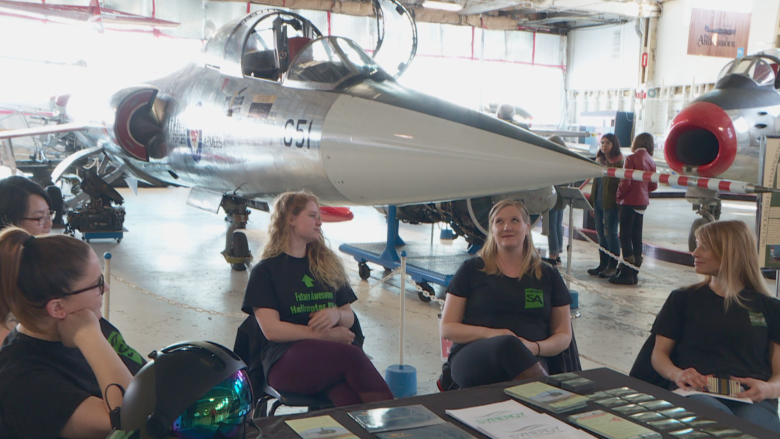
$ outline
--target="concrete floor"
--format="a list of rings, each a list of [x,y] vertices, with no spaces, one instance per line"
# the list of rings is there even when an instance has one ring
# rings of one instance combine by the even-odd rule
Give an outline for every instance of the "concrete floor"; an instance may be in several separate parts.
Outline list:
[[[169,188],[165,189],[140,189],[137,197],[128,190],[121,190],[127,211],[125,226],[129,231],[122,242],[93,240],[91,244],[99,255],[109,251],[113,254],[109,319],[122,331],[128,343],[144,354],[182,340],[210,340],[232,348],[236,329],[245,317],[239,312],[249,272],[232,272],[221,255],[226,225],[223,217],[185,205],[189,189]],[[595,244],[575,240],[572,261],[571,289],[579,292],[581,318],[575,319],[574,326],[584,368],[607,367],[627,373],[648,333],[656,314],[671,290],[698,281],[694,269],[646,259],[638,286],[620,287],[587,275],[586,269],[598,264]],[[366,337],[365,350],[382,374],[387,366],[399,363],[399,278],[381,284],[382,270],[374,266],[369,281],[360,280],[355,259],[341,254],[359,300],[353,307],[359,315]],[[406,294],[406,335],[404,345],[404,363],[418,368],[418,394],[435,393],[441,362],[437,316],[440,304],[420,302],[414,289],[409,287]],[[685,200],[653,200],[645,218],[645,240],[681,250],[686,249],[688,228],[696,217]],[[384,240],[386,219],[372,208],[358,207],[352,222],[323,225],[323,231],[334,249],[344,242],[367,242]],[[269,214],[253,211],[247,233],[253,255],[258,259],[265,241]],[[755,220],[755,204],[725,201],[723,219],[742,219],[752,226]],[[401,235],[407,241],[431,242],[431,226],[401,225]],[[537,229],[533,232],[536,247],[546,247],[546,240]],[[462,239],[444,245],[466,247]],[[434,240],[439,244],[437,227]],[[575,219],[576,226],[583,223]]]

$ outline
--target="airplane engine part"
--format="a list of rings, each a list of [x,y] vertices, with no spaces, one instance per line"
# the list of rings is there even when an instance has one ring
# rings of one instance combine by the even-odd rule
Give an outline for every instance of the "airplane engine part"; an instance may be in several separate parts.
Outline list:
[[[117,207],[105,206],[100,203],[96,204],[89,203],[87,206],[67,212],[68,224],[66,228],[66,233],[72,233],[77,230],[83,233],[106,232],[116,232],[123,231],[123,224],[125,216],[125,211],[123,207]]]
[[[709,102],[695,102],[678,114],[674,120],[665,143],[664,154],[668,165],[676,172],[688,175],[693,174],[705,177],[717,177],[729,169],[737,156],[737,134],[731,119],[727,113],[719,106]]]
[[[512,199],[522,201],[528,210],[533,223],[542,213],[549,211],[555,204],[556,194],[552,186],[543,188],[491,197],[480,197],[446,202],[401,206],[397,207],[396,216],[399,221],[411,224],[425,224],[443,222],[447,223],[458,236],[463,236],[469,244],[481,246],[484,242],[489,228],[489,213],[495,203],[503,199]],[[383,214],[387,214],[387,209],[383,207],[377,209]]]
[[[80,186],[81,190],[90,196],[90,200],[84,206],[67,211],[68,223],[64,232],[74,236],[76,229],[82,233],[119,232],[123,231],[123,224],[125,216],[125,210],[122,206],[113,207],[112,203],[120,204],[124,201],[119,193],[98,176],[94,169],[88,169]]]
[[[138,160],[149,161],[149,149],[155,137],[162,135],[162,126],[154,111],[153,105],[158,91],[153,88],[133,89],[129,92],[115,95],[112,103],[119,102],[115,106],[116,112],[113,130],[109,131],[113,141],[120,146],[129,154]]]

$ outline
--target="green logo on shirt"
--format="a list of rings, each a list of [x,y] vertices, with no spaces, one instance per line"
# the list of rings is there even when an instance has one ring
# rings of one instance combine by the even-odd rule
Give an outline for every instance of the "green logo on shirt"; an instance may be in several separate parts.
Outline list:
[[[143,360],[140,354],[135,350],[131,347],[126,344],[121,334],[113,330],[107,339],[109,343],[119,355],[125,357],[138,364],[143,366]]]
[[[306,286],[308,288],[312,288],[314,279],[310,278],[306,273],[302,279],[302,281]]]
[[[525,309],[542,308],[544,307],[543,291],[539,289],[526,288],[525,291]]]
[[[761,312],[757,312],[749,311],[749,316],[750,322],[752,326],[756,326],[767,327],[767,324],[764,316]]]

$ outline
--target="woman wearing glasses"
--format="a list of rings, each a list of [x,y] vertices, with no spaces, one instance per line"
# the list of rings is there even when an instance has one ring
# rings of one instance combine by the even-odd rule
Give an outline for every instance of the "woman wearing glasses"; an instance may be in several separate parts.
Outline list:
[[[50,209],[51,201],[44,189],[36,183],[22,176],[12,176],[0,180],[0,230],[8,226],[17,226],[34,235],[44,235],[50,232],[52,225],[52,217],[53,213]],[[7,317],[0,327],[0,342],[4,339],[16,323],[15,319]]]
[[[14,416],[0,416],[0,437],[71,438],[106,437],[111,430],[109,410],[122,404],[122,389],[126,388],[144,362],[139,354],[124,344],[121,334],[101,317],[102,295],[109,288],[102,275],[99,259],[90,246],[79,240],[63,235],[35,237],[26,231],[16,227],[7,227],[0,234],[0,315],[13,314],[20,322],[7,337],[0,351],[0,412]]]
[[[52,224],[51,200],[43,188],[36,183],[22,176],[11,176],[0,181],[0,229],[12,225],[19,227],[34,235],[44,235],[50,232]]]

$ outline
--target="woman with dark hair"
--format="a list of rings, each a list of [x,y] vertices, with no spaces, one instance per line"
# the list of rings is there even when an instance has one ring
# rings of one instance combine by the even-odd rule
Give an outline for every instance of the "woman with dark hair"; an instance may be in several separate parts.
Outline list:
[[[572,300],[561,276],[555,268],[541,260],[532,241],[529,215],[521,201],[503,200],[494,205],[489,215],[490,228],[485,245],[480,251],[479,257],[464,262],[449,285],[441,322],[442,337],[454,342],[449,358],[451,377],[459,387],[470,387],[512,380],[546,376],[546,359],[557,355],[569,347],[572,337],[569,306]]]
[[[389,388],[368,357],[359,347],[352,345],[355,335],[350,329],[356,320],[350,305],[356,298],[340,259],[326,244],[320,228],[322,224],[317,197],[304,192],[288,192],[277,197],[261,262],[252,269],[241,310],[256,317],[265,339],[261,348],[261,358],[266,379],[269,385],[278,391],[307,395],[324,394],[337,406],[341,406],[394,399]]]
[[[101,317],[102,295],[109,287],[103,277],[98,256],[85,242],[63,235],[36,237],[17,227],[8,227],[0,233],[0,315],[6,316],[12,313],[20,322],[6,338],[0,350],[0,414],[0,437],[69,438],[106,437],[111,431],[110,410],[122,405],[122,393],[144,362],[138,353],[125,345],[121,334]],[[104,334],[108,329],[111,335],[111,343]]]
[[[620,206],[620,242],[623,253],[623,260],[637,268],[641,266],[643,260],[642,256],[643,246],[642,237],[644,213],[649,204],[649,192],[655,191],[658,187],[657,183],[621,179],[617,191],[617,201]],[[631,150],[633,154],[626,159],[624,168],[645,171],[656,172],[656,165],[652,158],[654,147],[654,141],[652,135],[648,133],[641,133],[634,139]],[[621,263],[618,272],[609,278],[609,282],[616,284],[633,285],[638,284],[638,270],[627,265]]]
[[[11,176],[0,180],[0,230],[9,226],[18,226],[33,235],[44,235],[50,232],[52,225],[52,219],[51,202],[47,194],[41,186],[31,180],[22,176]],[[0,343],[17,323],[13,316],[6,316],[6,324],[0,326]]]
[[[50,232],[52,225],[52,219],[54,212],[51,211],[51,200],[43,188],[36,183],[22,176],[11,176],[0,180],[0,229],[13,225],[24,229],[34,235],[44,235]]]
[[[603,177],[594,179],[591,191],[591,201],[594,208],[595,224],[599,247],[599,266],[588,270],[588,274],[607,278],[615,274],[620,254],[620,245],[618,234],[619,209],[616,199],[616,193],[620,180],[612,177]],[[602,135],[600,147],[596,160],[600,165],[619,168],[623,166],[623,157],[620,151],[620,144],[618,138],[613,134]]]
[[[707,387],[709,377],[734,379],[747,389],[734,396],[752,400],[754,404],[720,399],[706,395],[689,396],[699,402],[748,420],[770,430],[780,433],[780,420],[778,416],[778,398],[780,394],[780,303],[768,293],[760,271],[755,236],[743,221],[720,221],[707,224],[696,231],[697,246],[693,253],[695,272],[706,276],[700,283],[672,292],[657,317],[652,329],[655,339],[651,360],[653,368],[664,378],[680,388],[703,390]]]

